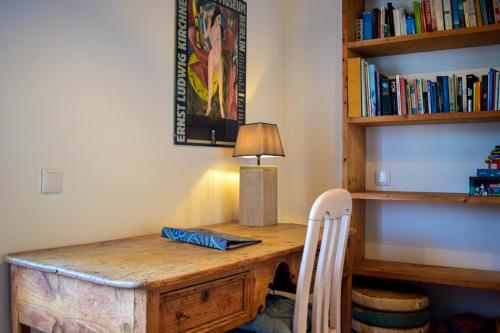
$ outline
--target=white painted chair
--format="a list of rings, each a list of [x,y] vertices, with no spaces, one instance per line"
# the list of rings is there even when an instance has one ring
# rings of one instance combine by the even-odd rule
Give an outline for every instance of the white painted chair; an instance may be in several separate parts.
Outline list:
[[[332,189],[321,194],[314,203],[310,212],[306,238],[297,285],[293,317],[293,333],[305,333],[307,329],[308,311],[309,304],[312,303],[311,333],[340,333],[341,315],[341,287],[344,261],[347,243],[352,206],[350,193],[342,189]],[[316,255],[319,236],[322,221],[324,221],[322,240],[317,263],[313,295],[310,294],[312,274]]]

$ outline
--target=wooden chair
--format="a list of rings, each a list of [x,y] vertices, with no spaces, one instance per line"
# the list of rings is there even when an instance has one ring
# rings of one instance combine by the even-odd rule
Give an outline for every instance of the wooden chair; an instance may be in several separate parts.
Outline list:
[[[278,294],[295,299],[293,313],[293,333],[305,333],[307,329],[309,307],[312,302],[311,333],[340,333],[340,328],[336,330],[340,326],[341,314],[341,286],[343,270],[352,206],[351,194],[342,189],[332,189],[321,194],[314,203],[310,212],[307,232],[298,280],[296,294],[288,295],[284,293]],[[322,240],[317,263],[313,294],[310,293],[312,274],[317,251],[318,240],[322,221],[324,221]],[[248,329],[248,325],[243,325],[242,330]]]

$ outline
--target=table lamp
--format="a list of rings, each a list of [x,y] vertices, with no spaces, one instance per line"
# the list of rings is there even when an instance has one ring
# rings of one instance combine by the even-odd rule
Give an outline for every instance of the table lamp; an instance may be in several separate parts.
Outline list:
[[[277,224],[277,166],[262,166],[260,163],[261,157],[284,156],[282,145],[277,126],[275,124],[259,123],[253,123],[240,126],[233,154],[233,157],[257,157],[257,166],[240,166],[240,203],[239,224],[249,226],[264,226]]]

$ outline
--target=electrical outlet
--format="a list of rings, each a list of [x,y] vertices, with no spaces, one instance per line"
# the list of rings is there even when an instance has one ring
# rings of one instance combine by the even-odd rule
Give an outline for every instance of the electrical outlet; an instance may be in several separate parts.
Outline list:
[[[376,170],[375,173],[375,185],[378,186],[390,186],[391,184],[391,171],[389,170]]]

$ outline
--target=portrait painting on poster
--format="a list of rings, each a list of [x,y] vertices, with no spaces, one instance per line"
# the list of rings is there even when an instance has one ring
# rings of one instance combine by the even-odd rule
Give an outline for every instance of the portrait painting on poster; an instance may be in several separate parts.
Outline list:
[[[174,132],[174,144],[191,145],[234,147],[239,126],[245,123],[246,101],[246,73],[247,3],[240,0],[176,0],[176,30]]]

